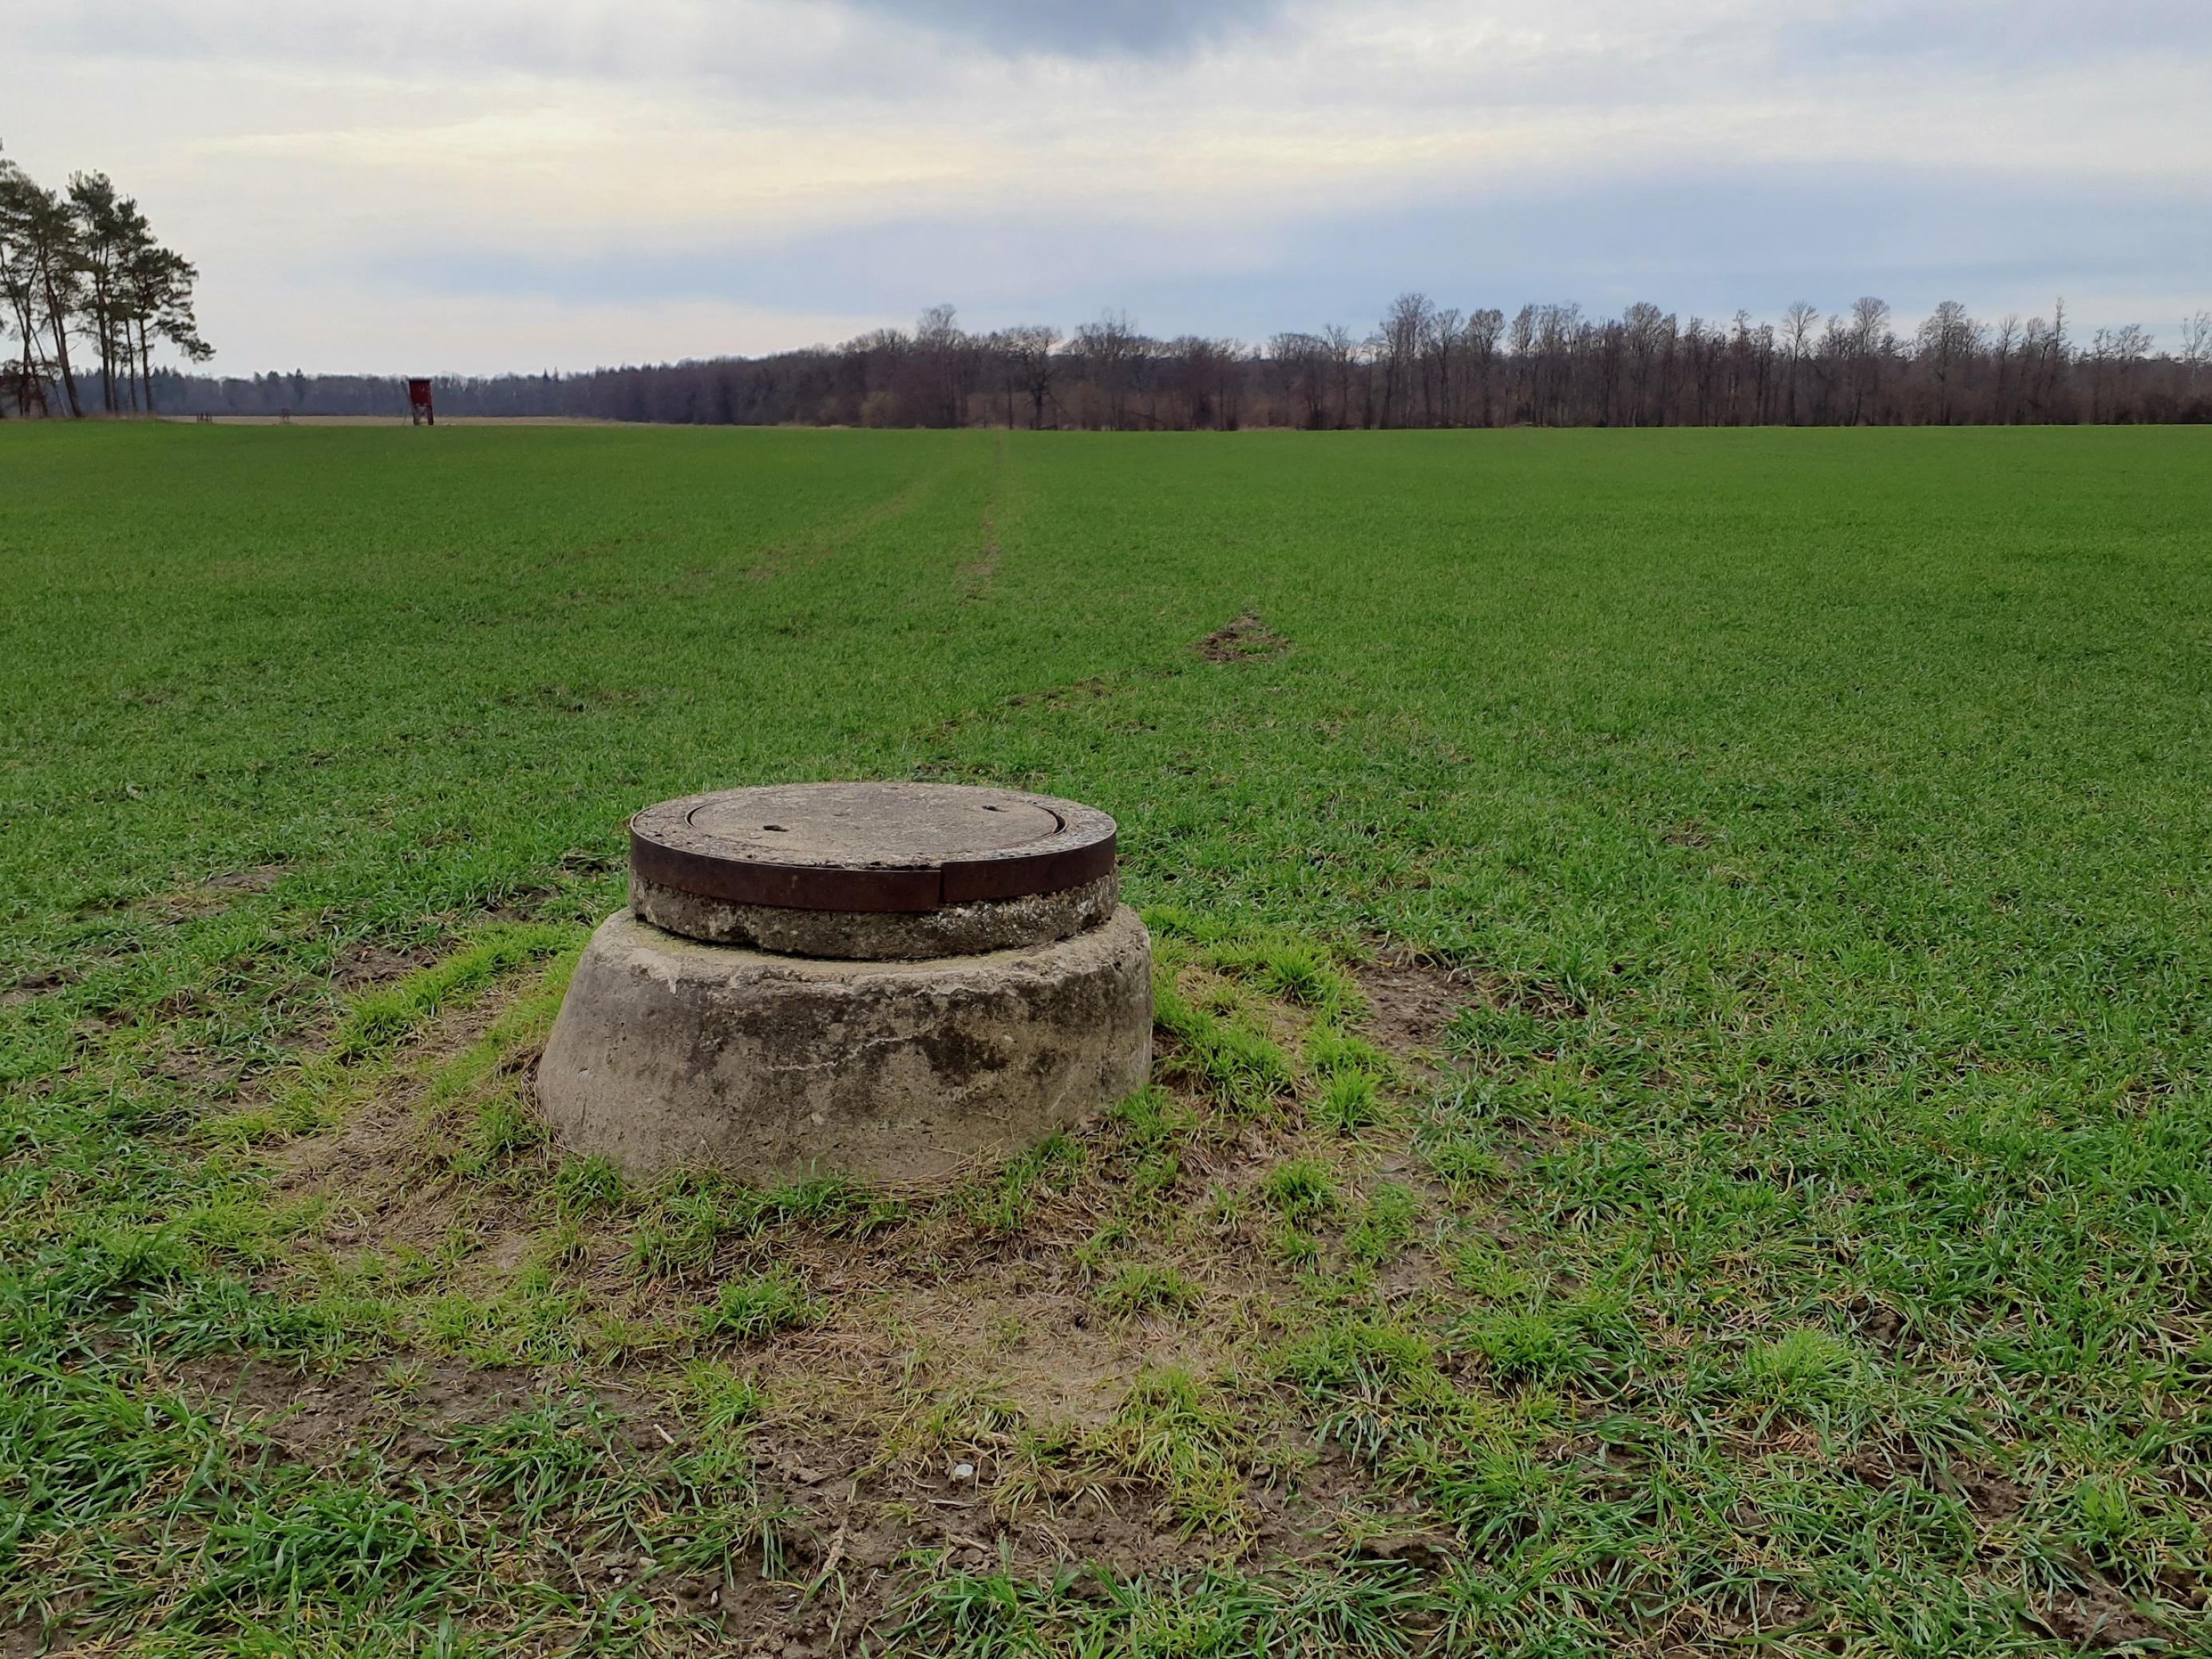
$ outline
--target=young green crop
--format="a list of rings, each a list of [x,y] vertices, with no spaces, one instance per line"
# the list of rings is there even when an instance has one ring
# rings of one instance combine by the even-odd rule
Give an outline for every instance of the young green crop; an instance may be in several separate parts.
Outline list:
[[[0,434],[0,1648],[57,1638],[161,1651],[711,1650],[728,1618],[808,1620],[880,1583],[905,1598],[870,1627],[917,1652],[2066,1651],[2212,1644],[2202,1432],[2212,1380],[2212,433],[2178,429],[1145,434],[8,425]],[[644,1190],[535,1143],[526,1071],[583,928],[622,902],[622,822],[641,804],[715,786],[847,775],[1000,781],[1095,802],[1119,818],[1125,894],[1155,915],[1162,962],[1161,1083],[1102,1126],[927,1195],[684,1178]],[[440,1229],[410,1233],[274,1158],[398,1094],[422,1128]],[[531,1387],[471,1412],[377,1395],[327,1444],[234,1402],[239,1357],[350,1380],[399,1364]],[[827,1474],[775,1437],[833,1425],[787,1384],[851,1373],[872,1318],[894,1350],[878,1462]],[[1119,1571],[990,1559],[1048,1536],[1054,1492],[1161,1528]],[[1150,1370],[1074,1378],[1054,1407],[1001,1402],[995,1368],[1076,1367],[1109,1340],[1183,1345]],[[971,1297],[987,1273],[1056,1298],[1082,1338],[1039,1357]],[[1460,969],[1457,1012],[1397,1006],[1355,973],[1383,945]],[[908,1481],[847,1534],[823,1495]],[[828,1239],[861,1267],[833,1284],[782,1259]],[[787,1585],[738,1613],[678,1588]],[[991,1511],[998,1464],[1022,1459],[1028,1506]]]

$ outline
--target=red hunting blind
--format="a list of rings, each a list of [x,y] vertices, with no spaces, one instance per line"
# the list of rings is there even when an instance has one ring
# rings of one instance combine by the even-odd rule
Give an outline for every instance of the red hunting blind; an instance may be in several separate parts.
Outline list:
[[[411,377],[406,381],[411,424],[435,424],[431,380],[426,377]]]

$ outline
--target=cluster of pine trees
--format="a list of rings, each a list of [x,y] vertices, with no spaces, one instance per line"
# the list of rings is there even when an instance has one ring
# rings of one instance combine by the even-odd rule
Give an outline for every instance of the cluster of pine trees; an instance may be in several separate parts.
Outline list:
[[[144,213],[102,173],[74,173],[63,191],[42,187],[12,161],[0,155],[0,405],[19,415],[87,412],[86,382],[90,381],[106,413],[152,410],[154,349],[166,343],[195,363],[214,355],[198,332],[192,306],[198,272],[191,264],[156,240]],[[72,341],[87,349],[73,357]]]
[[[1261,426],[1344,428],[2212,422],[2212,310],[2184,318],[2172,349],[2140,326],[2102,327],[2077,338],[2060,302],[2048,317],[1982,321],[1951,301],[1917,324],[1901,325],[1881,299],[1867,297],[1835,313],[1796,303],[1777,321],[1707,322],[1638,303],[1615,317],[1589,316],[1571,303],[1460,311],[1407,293],[1371,328],[1277,333],[1262,347],[1210,337],[1149,337],[1118,313],[1066,331],[1046,325],[969,332],[947,306],[925,313],[915,330],[880,330],[831,348],[580,373],[439,380],[437,407],[448,415],[557,416],[684,423],[1188,429]],[[404,382],[398,377],[294,374],[233,379],[169,375],[160,385],[163,409],[215,414],[405,415]]]

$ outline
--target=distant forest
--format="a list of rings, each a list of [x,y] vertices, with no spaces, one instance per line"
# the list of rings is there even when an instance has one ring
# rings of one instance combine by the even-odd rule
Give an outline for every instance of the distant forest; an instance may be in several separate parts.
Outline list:
[[[547,416],[681,423],[1133,429],[2212,422],[2212,310],[2184,318],[2169,349],[2138,325],[2070,334],[2062,301],[2048,318],[1980,319],[1952,301],[1911,324],[1873,296],[1831,314],[1801,301],[1775,321],[1685,319],[1647,303],[1602,318],[1566,303],[1461,311],[1407,292],[1370,328],[1279,333],[1262,344],[1195,335],[1156,339],[1115,312],[1066,331],[1039,324],[980,333],[963,330],[949,305],[926,311],[913,330],[882,329],[834,347],[570,374],[436,379],[435,404],[447,416]],[[196,364],[214,356],[194,320],[195,266],[155,239],[143,213],[102,173],[73,173],[64,191],[46,190],[0,155],[0,417],[104,414],[407,416],[405,378],[269,373],[236,379],[155,367],[159,347]]]
[[[2063,302],[2046,318],[1984,322],[1950,301],[1923,320],[1901,325],[1886,302],[1868,297],[1832,315],[1800,302],[1777,321],[1686,319],[1642,303],[1615,317],[1591,317],[1572,304],[1460,311],[1407,293],[1370,329],[1276,334],[1262,346],[1195,335],[1158,340],[1114,313],[1071,331],[1039,325],[976,334],[962,329],[949,306],[926,312],[914,330],[880,330],[834,347],[574,374],[437,379],[434,392],[441,415],[574,417],[677,423],[1184,429],[1554,426],[1669,426],[2212,422],[2212,310],[2184,319],[2171,350],[2137,325],[2069,334]],[[272,374],[239,379],[155,372],[153,391],[162,412],[405,416],[404,379]]]

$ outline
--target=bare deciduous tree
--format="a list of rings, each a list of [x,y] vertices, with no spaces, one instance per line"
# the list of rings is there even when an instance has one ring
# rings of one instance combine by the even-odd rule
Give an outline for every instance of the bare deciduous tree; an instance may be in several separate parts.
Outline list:
[[[922,376],[923,425],[950,427],[966,423],[965,399],[971,383],[975,351],[974,344],[957,325],[956,308],[946,303],[927,308],[918,319],[915,340],[915,357]]]
[[[1024,325],[1008,329],[1000,337],[1016,381],[1030,400],[1032,428],[1042,428],[1058,365],[1055,352],[1062,338],[1060,330],[1048,325]],[[1013,423],[1010,410],[1007,424]]]
[[[1073,345],[1083,362],[1085,375],[1104,400],[1106,425],[1117,430],[1125,425],[1132,383],[1131,369],[1138,354],[1139,337],[1125,313],[1108,311],[1097,320],[1077,327]]]
[[[1268,356],[1285,374],[1287,389],[1300,413],[1299,424],[1309,429],[1318,429],[1324,424],[1331,380],[1330,361],[1325,341],[1311,334],[1289,332],[1274,335],[1268,346]]]
[[[1784,311],[1781,331],[1788,361],[1788,422],[1796,425],[1799,420],[1799,394],[1807,363],[1814,349],[1814,331],[1821,320],[1819,309],[1806,301],[1793,301]]]
[[[1965,306],[1955,301],[1943,301],[1917,330],[1917,340],[1921,358],[1937,389],[1937,423],[1948,425],[1952,422],[1954,382],[1982,348],[1984,330],[1968,313]]]
[[[1454,364],[1461,342],[1462,314],[1455,308],[1436,308],[1431,313],[1425,349],[1425,385],[1433,380],[1436,401],[1431,423],[1449,427],[1456,424],[1453,392]]]
[[[1386,426],[1407,424],[1414,399],[1417,382],[1421,381],[1424,349],[1433,323],[1434,307],[1425,294],[1409,292],[1401,295],[1391,305],[1376,332],[1378,353],[1384,376],[1381,405],[1381,424]]]
[[[1990,337],[1990,352],[1995,376],[1993,419],[2006,423],[2014,418],[2015,399],[2014,380],[2021,324],[2016,315],[2008,315],[1997,324]]]
[[[1338,428],[1352,425],[1352,385],[1360,367],[1360,343],[1346,326],[1338,324],[1325,325],[1321,337],[1336,393]]]
[[[2188,386],[2192,392],[2197,388],[2212,366],[2212,309],[2200,309],[2184,319],[2180,326],[2179,358],[2186,369]]]
[[[1886,301],[1870,295],[1859,298],[1851,307],[1846,330],[1852,359],[1850,374],[1852,424],[1863,423],[1880,380],[1883,362],[1893,344],[1888,325],[1892,310]]]
[[[1492,424],[1492,404],[1496,360],[1504,328],[1504,312],[1496,308],[1480,308],[1469,313],[1464,336],[1480,425],[1486,428]]]

